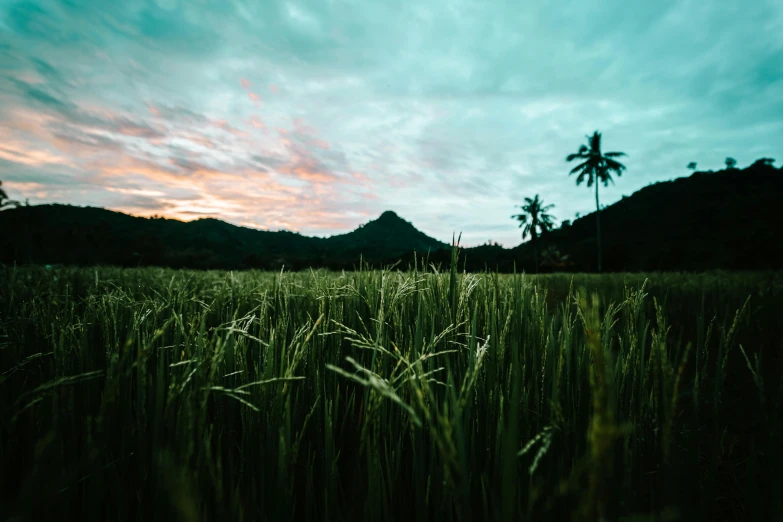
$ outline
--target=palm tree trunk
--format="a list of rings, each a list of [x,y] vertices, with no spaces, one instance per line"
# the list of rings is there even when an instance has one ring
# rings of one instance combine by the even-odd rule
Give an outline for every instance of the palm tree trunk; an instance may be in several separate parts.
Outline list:
[[[534,249],[535,270],[536,275],[539,271],[538,250],[537,244],[535,241],[533,247]]]
[[[600,223],[600,210],[599,197],[598,193],[599,191],[598,182],[596,179],[596,185],[595,196],[597,212],[596,211],[597,234],[598,258],[598,272],[602,272],[601,240]]]

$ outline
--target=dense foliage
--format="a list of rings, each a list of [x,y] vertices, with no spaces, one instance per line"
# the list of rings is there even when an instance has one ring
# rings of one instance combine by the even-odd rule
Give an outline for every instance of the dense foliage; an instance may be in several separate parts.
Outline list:
[[[783,463],[779,441],[783,390],[781,372],[783,278],[779,273],[676,275],[516,275],[370,271],[344,273],[194,272],[153,269],[47,269],[33,267],[0,270],[0,520],[230,520],[782,520]]]

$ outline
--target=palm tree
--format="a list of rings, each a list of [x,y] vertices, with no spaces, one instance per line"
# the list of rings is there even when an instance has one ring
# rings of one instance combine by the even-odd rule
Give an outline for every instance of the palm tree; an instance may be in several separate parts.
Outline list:
[[[548,245],[542,253],[542,266],[547,266],[555,269],[564,267],[568,261],[570,255],[564,255],[553,245]]]
[[[533,199],[525,198],[525,204],[520,206],[522,213],[510,216],[519,222],[519,227],[523,228],[522,235],[523,240],[530,235],[535,257],[535,268],[537,274],[539,268],[537,242],[538,237],[552,230],[554,217],[547,212],[555,206],[551,204],[545,206],[537,193]]]
[[[566,158],[567,163],[578,159],[583,161],[569,172],[569,176],[578,173],[576,184],[580,185],[586,178],[588,188],[595,184],[596,217],[598,253],[598,272],[602,270],[601,255],[600,214],[601,207],[599,202],[598,181],[602,181],[605,187],[610,181],[614,182],[610,174],[615,173],[620,177],[625,166],[614,159],[626,155],[621,152],[611,152],[603,153],[601,149],[601,133],[596,130],[592,136],[587,136],[588,144],[582,144],[577,153],[569,154]]]
[[[6,207],[16,206],[17,208],[20,203],[14,200],[9,200],[7,194],[2,187],[2,181],[0,181],[0,210]]]

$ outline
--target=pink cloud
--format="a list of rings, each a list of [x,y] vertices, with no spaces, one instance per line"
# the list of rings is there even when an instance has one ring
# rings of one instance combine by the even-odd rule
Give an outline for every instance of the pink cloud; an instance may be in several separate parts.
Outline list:
[[[118,133],[126,136],[133,137],[149,138],[150,139],[162,137],[162,133],[159,131],[150,127],[140,126],[130,122],[124,123],[117,129]]]
[[[252,83],[248,80],[244,78],[242,78],[240,82],[242,87],[242,88],[247,89],[251,87],[252,85]]]
[[[51,125],[59,121],[52,116],[21,108],[12,110],[5,120],[0,123],[0,158],[11,162],[30,166],[53,165],[72,165],[76,147],[69,149],[68,144],[59,143],[59,139],[50,129]]]
[[[148,104],[144,115],[132,115],[99,106],[80,106],[73,116],[44,114],[20,107],[12,109],[0,119],[0,159],[35,167],[73,169],[73,179],[81,178],[77,185],[53,192],[50,184],[12,186],[24,195],[41,194],[41,199],[56,197],[75,204],[94,203],[103,199],[84,200],[84,186],[91,186],[99,195],[105,188],[105,201],[114,209],[141,215],[160,214],[169,217],[186,220],[209,215],[236,223],[304,230],[345,230],[357,225],[356,215],[345,217],[342,210],[347,187],[362,185],[368,178],[362,174],[341,173],[317,156],[317,151],[333,148],[327,140],[315,138],[317,131],[300,118],[294,120],[292,129],[277,129],[279,140],[259,139],[259,134],[235,128],[226,119],[217,119],[180,107]],[[253,128],[268,130],[259,115],[251,115],[248,121]],[[355,201],[375,199],[376,195],[352,193]],[[203,146],[210,150],[197,149],[182,141]],[[291,178],[308,184],[291,184]],[[253,154],[259,155],[261,159],[251,159]]]
[[[0,158],[10,162],[31,166],[68,164],[68,160],[63,157],[42,149],[32,149],[10,142],[4,142],[0,148]]]
[[[302,118],[294,118],[293,121],[294,130],[295,130],[297,134],[304,135],[316,135],[317,131],[312,127],[305,124]]]
[[[261,119],[261,118],[256,115],[252,115],[249,119],[246,123],[246,124],[258,129],[263,129],[266,133],[266,126],[262,120]]]
[[[17,108],[12,110],[6,119],[0,127],[0,137],[2,137],[4,142],[21,138],[20,134],[26,134],[30,137],[35,137],[43,140],[47,140],[51,137],[51,133],[48,128],[53,123],[58,122],[55,118],[49,115],[22,108]]]
[[[135,174],[156,180],[185,181],[183,177],[155,162],[150,160],[125,155],[118,158],[113,158],[109,159],[101,157],[96,157],[87,162],[85,166],[96,173],[98,178],[117,176],[126,176],[130,174]]]
[[[219,120],[210,120],[210,124],[215,127],[233,135],[238,136],[248,136],[247,132],[232,126],[224,119]]]
[[[275,219],[270,221],[270,225],[272,225],[272,227],[294,231],[299,231],[300,229],[292,222],[280,219]]]
[[[40,190],[44,189],[44,185],[40,183],[34,182],[18,182],[8,181],[4,183],[4,187],[10,190],[21,191],[27,191]]]
[[[242,221],[238,224],[244,227],[257,229],[260,230],[269,230],[269,226],[265,225],[259,224],[253,221]]]
[[[203,177],[208,177],[213,176],[217,177],[230,175],[229,173],[211,167],[195,161],[181,159],[169,158],[168,161],[175,169],[188,175],[188,177],[194,176]]]
[[[183,138],[192,142],[207,148],[213,149],[217,147],[217,144],[211,139],[204,136],[192,134],[187,134]]]
[[[372,183],[372,179],[365,174],[361,172],[357,172],[353,173],[353,178],[360,182],[364,184],[368,184]]]
[[[248,92],[248,98],[252,101],[260,101],[260,97],[255,93],[251,92]]]
[[[273,94],[279,94],[280,92],[280,91],[279,87],[275,84],[270,84],[269,87],[270,92]]]
[[[297,178],[312,184],[331,183],[338,180],[337,176],[326,168],[318,159],[313,156],[311,152],[307,147],[300,143],[295,142],[288,137],[288,132],[283,129],[277,129],[280,136],[280,143],[287,153],[287,159],[283,165],[278,166],[275,170],[279,173]]]

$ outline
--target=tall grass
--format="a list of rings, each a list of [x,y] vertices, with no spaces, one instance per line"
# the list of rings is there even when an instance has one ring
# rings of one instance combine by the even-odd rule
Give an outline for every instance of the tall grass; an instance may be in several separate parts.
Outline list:
[[[282,521],[395,520],[783,520],[780,439],[783,387],[781,303],[783,280],[780,274],[556,275],[458,274],[455,261],[448,273],[418,266],[409,271],[266,273],[191,272],[153,269],[3,269],[0,273],[0,520],[278,520]]]

